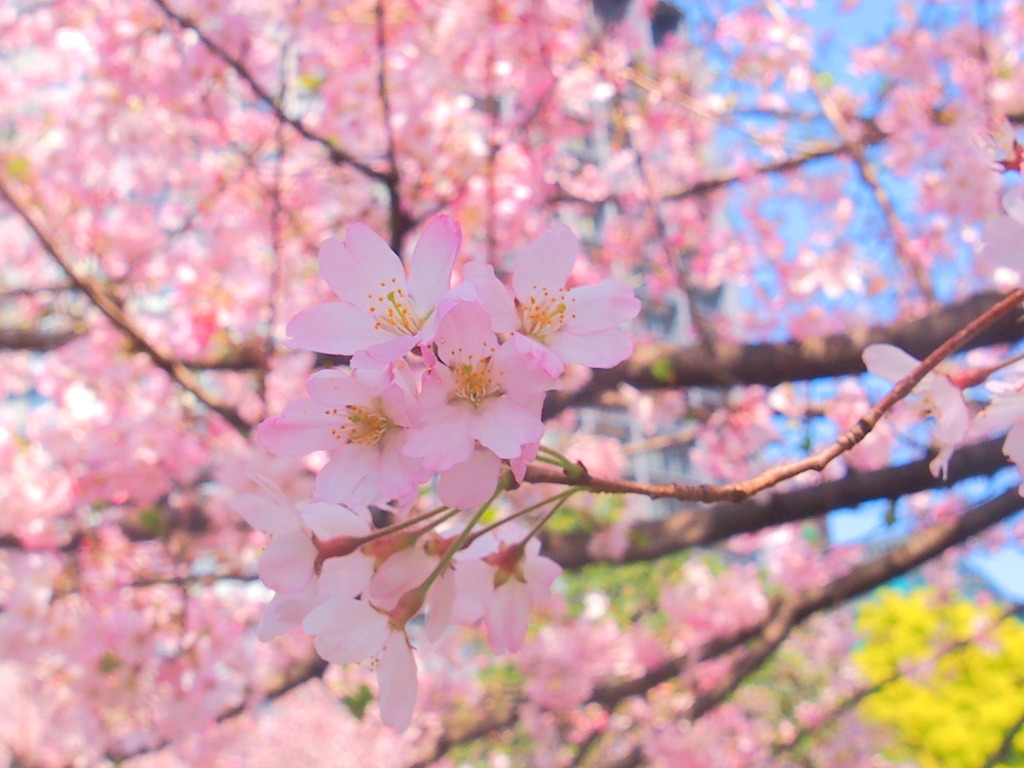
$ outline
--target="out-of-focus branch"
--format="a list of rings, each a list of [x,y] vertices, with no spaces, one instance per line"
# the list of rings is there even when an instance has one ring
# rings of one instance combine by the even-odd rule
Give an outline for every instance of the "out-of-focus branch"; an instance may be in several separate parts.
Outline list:
[[[27,210],[0,179],[0,195],[30,229],[46,253],[58,264],[68,277],[113,324],[132,341],[138,349],[148,355],[154,364],[166,372],[177,384],[190,393],[211,410],[218,414],[243,435],[248,435],[251,427],[234,408],[213,399],[204,389],[191,369],[157,349],[133,324],[119,303],[112,298],[100,284],[78,271],[36,222]]]
[[[1024,712],[1006,731],[1000,743],[996,749],[986,760],[980,768],[996,768],[996,766],[1008,760],[1015,753],[1014,742],[1024,728]]]
[[[915,533],[903,544],[852,569],[844,575],[822,586],[786,596],[777,601],[774,609],[759,623],[725,638],[716,638],[690,653],[661,663],[641,677],[596,689],[592,699],[606,706],[611,706],[627,696],[636,695],[672,678],[696,662],[719,656],[752,640],[758,641],[749,662],[739,667],[737,673],[748,674],[759,666],[791,630],[815,614],[838,606],[908,572],[975,535],[1016,514],[1024,504],[1015,487],[969,510],[957,519],[934,524]],[[728,696],[735,685],[727,679],[697,700],[702,715]]]
[[[698,345],[683,347],[667,344],[649,344],[638,347],[631,358],[613,369],[596,371],[588,384],[573,393],[552,393],[545,402],[544,417],[549,419],[566,408],[599,403],[603,394],[624,383],[641,390],[674,388],[690,386],[716,387],[752,384],[771,386],[786,382],[857,374],[865,371],[862,356],[864,348],[871,344],[886,343],[900,347],[915,357],[922,358],[1002,298],[1003,294],[988,290],[918,319],[888,325],[858,326],[843,333],[772,344],[715,343],[709,351]],[[1024,329],[1012,313],[1008,313],[964,343],[963,350],[1024,339]]]
[[[931,278],[925,268],[912,254],[906,230],[897,213],[887,190],[882,184],[877,171],[867,158],[864,142],[856,130],[852,130],[848,120],[829,93],[819,84],[818,73],[811,71],[810,86],[821,106],[823,113],[842,142],[847,154],[851,157],[863,182],[870,190],[883,214],[884,219],[895,248],[894,253],[912,275],[932,311],[939,306],[935,296]],[[775,0],[765,0],[765,5],[773,17],[782,24],[789,24],[788,12]]]
[[[223,722],[251,710],[254,705],[270,702],[283,696],[298,687],[310,681],[321,678],[327,669],[327,662],[314,655],[294,662],[282,671],[277,679],[261,692],[258,699],[246,698],[243,702],[220,713],[216,718],[216,722]],[[108,752],[105,757],[116,764],[159,751],[171,745],[171,741],[163,740],[159,743],[127,752]]]
[[[0,328],[0,351],[7,350],[22,350],[44,352],[56,349],[79,337],[80,333],[71,329],[67,329],[59,331],[41,331],[36,329],[14,328]]]
[[[388,172],[374,168],[353,156],[327,137],[319,134],[311,129],[299,118],[290,116],[284,112],[283,107],[255,78],[244,64],[207,35],[193,20],[174,11],[165,0],[151,0],[167,18],[183,29],[191,30],[208,50],[234,71],[249,87],[258,100],[271,110],[278,120],[290,126],[303,137],[324,147],[332,163],[351,167],[369,177],[381,181],[387,181],[389,177]]]
[[[971,509],[957,519],[934,524],[915,533],[903,544],[850,570],[846,574],[818,587],[784,596],[776,601],[771,611],[760,621],[713,638],[687,653],[658,664],[639,677],[615,682],[595,688],[589,700],[610,710],[629,696],[643,695],[656,686],[666,682],[698,663],[714,659],[752,642],[748,653],[724,682],[694,700],[688,716],[694,717],[705,714],[722,702],[742,679],[758,667],[793,629],[815,614],[832,609],[914,569],[990,527],[1016,514],[1024,504],[1016,489],[1012,489]],[[447,738],[434,745],[427,756],[408,768],[425,768],[459,744],[513,726],[518,720],[518,708],[512,706],[499,715],[488,713],[457,731],[461,738]],[[636,766],[640,757],[639,751],[634,751],[615,766]]]
[[[675,484],[659,486],[623,481],[597,481],[584,472],[582,477],[570,478],[563,473],[532,466],[526,477],[531,482],[553,482],[607,492],[637,493],[656,498],[673,498],[681,500],[709,502],[729,500],[740,501],[807,471],[820,471],[835,459],[861,442],[895,404],[909,395],[921,380],[940,363],[987,327],[1017,309],[1024,298],[1024,287],[1012,292],[987,311],[956,333],[927,357],[907,376],[900,380],[880,402],[866,412],[854,426],[826,448],[808,457],[771,468],[746,481],[716,485],[693,485]]]
[[[927,489],[947,487],[968,478],[990,474],[1007,465],[1007,460],[1002,451],[1003,437],[962,447],[953,454],[946,479],[933,477],[927,459],[865,472],[853,472],[840,479],[735,503],[723,502],[704,507],[683,509],[663,519],[638,523],[630,527],[628,548],[616,562],[632,562],[655,559],[694,546],[707,546],[739,534],[754,532],[773,526],[819,517],[835,509],[850,507],[875,499],[895,499]],[[597,561],[587,550],[592,533],[553,533],[546,531],[542,534],[546,555],[569,570]]]
[[[814,725],[803,727],[789,738],[774,745],[772,749],[773,757],[795,749],[806,737],[823,730],[835,723],[845,714],[853,709],[866,699],[918,670],[923,669],[943,658],[970,647],[981,637],[1020,612],[1024,606],[1015,603],[1003,611],[992,621],[986,624],[982,629],[971,636],[954,642],[944,644],[925,660],[914,664],[909,670],[899,669],[888,676],[870,685],[862,685],[851,692],[817,719]]]

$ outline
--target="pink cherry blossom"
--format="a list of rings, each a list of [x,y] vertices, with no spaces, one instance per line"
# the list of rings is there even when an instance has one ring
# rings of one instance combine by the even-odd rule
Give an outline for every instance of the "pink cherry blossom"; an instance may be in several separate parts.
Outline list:
[[[303,623],[304,630],[314,637],[314,644],[319,655],[327,661],[342,664],[369,661],[376,671],[379,688],[381,720],[386,725],[400,731],[404,730],[411,721],[418,688],[416,663],[403,626],[396,626],[389,614],[379,611],[366,601],[347,598],[332,598],[322,603],[307,615]]]
[[[452,268],[461,244],[461,232],[456,220],[449,216],[437,216],[425,227],[405,269],[400,259],[380,237],[365,225],[351,224],[344,243],[335,238],[328,239],[321,247],[319,255],[320,273],[340,301],[323,304],[301,311],[287,326],[291,347],[327,353],[356,355],[356,364],[385,365],[398,359],[415,346],[430,340],[437,320],[435,310],[449,287]]]
[[[400,498],[410,494],[429,477],[418,461],[404,452],[413,404],[412,383],[407,380],[406,370],[390,366],[384,370],[357,370],[351,373],[333,369],[317,372],[306,383],[310,396],[288,404],[280,416],[269,418],[258,427],[257,438],[269,450],[280,455],[301,455],[318,450],[329,450],[331,458],[318,474],[315,493],[317,497],[358,507],[384,499]]]
[[[417,424],[413,428],[405,449],[409,455],[423,459],[424,467],[441,473],[470,460],[478,444],[501,459],[517,459],[543,436],[544,428],[540,420],[538,395],[557,386],[557,380],[545,371],[539,361],[524,355],[512,340],[499,347],[484,307],[474,302],[459,302],[450,309],[439,325],[436,344],[439,361],[424,377]],[[491,481],[497,479],[497,465],[481,459],[479,464],[471,463],[470,468],[475,472],[487,464]],[[450,479],[446,484],[458,496],[465,488]]]
[[[933,433],[933,439],[939,447],[939,452],[929,465],[934,476],[946,477],[948,464],[953,452],[965,439],[970,425],[970,415],[961,390],[938,368],[926,375],[913,390],[922,397],[925,406],[936,419],[936,427]],[[895,384],[908,375],[921,363],[900,348],[886,344],[869,345],[864,351],[863,358],[868,371]]]
[[[540,542],[534,537],[522,544],[523,531],[520,526],[507,525],[495,530],[495,551],[482,559],[488,570],[488,578],[477,578],[474,582],[461,585],[460,599],[468,603],[484,606],[484,618],[491,647],[495,653],[514,652],[520,648],[526,636],[530,612],[533,606],[546,604],[551,585],[561,572],[561,567],[551,560],[540,555]]]
[[[514,259],[512,273],[513,302],[488,265],[473,263],[467,265],[466,278],[475,286],[477,298],[488,307],[495,332],[518,331],[550,350],[562,364],[579,364],[597,368],[611,368],[632,354],[632,344],[620,326],[640,313],[640,304],[629,287],[620,281],[608,279],[598,284],[567,289],[566,285],[579,252],[579,242],[565,224],[557,224],[519,252]]]

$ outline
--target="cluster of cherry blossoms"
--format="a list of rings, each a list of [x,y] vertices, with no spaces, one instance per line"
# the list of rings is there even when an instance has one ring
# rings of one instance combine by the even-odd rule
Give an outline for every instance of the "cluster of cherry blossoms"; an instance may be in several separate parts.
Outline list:
[[[545,393],[558,388],[567,364],[609,368],[631,355],[631,342],[619,326],[637,315],[640,305],[627,284],[614,280],[572,288],[565,287],[580,247],[568,227],[558,224],[514,256],[509,290],[487,262],[465,262],[460,283],[452,288],[452,274],[461,246],[461,232],[454,218],[439,215],[426,226],[406,265],[369,227],[352,224],[344,242],[329,238],[319,252],[320,272],[339,300],[302,310],[286,327],[292,348],[350,356],[350,366],[316,372],[306,382],[307,395],[260,425],[256,437],[271,452],[292,457],[325,450],[330,458],[317,475],[313,499],[294,504],[265,480],[262,494],[240,495],[233,506],[252,525],[272,537],[257,566],[261,580],[276,592],[256,631],[265,640],[301,625],[323,658],[336,663],[369,662],[377,671],[382,721],[400,730],[409,724],[416,699],[416,665],[409,641],[409,621],[425,612],[424,636],[435,642],[450,625],[483,622],[494,652],[516,651],[524,642],[531,605],[543,603],[560,567],[539,554],[538,525],[528,529],[512,516],[484,527],[477,525],[509,477],[521,482],[529,462],[538,457],[544,432],[541,410]],[[434,483],[441,506],[425,513],[415,506],[424,483]],[[554,511],[569,492],[557,496]]]
[[[993,373],[1021,361],[1019,355],[992,365],[960,369],[943,362],[925,375],[912,391],[922,410],[936,420],[932,438],[938,450],[929,466],[934,476],[947,477],[950,459],[955,449],[969,439],[996,432],[1008,432],[1003,451],[1024,473],[1024,380],[987,382]],[[981,257],[985,269],[1000,283],[1020,287],[1024,278],[1024,185],[1015,185],[1003,195],[1004,214],[988,222],[984,230]],[[922,363],[895,345],[875,344],[864,349],[863,360],[868,371],[894,384],[910,374]],[[993,397],[985,408],[973,414],[963,390],[986,383]]]

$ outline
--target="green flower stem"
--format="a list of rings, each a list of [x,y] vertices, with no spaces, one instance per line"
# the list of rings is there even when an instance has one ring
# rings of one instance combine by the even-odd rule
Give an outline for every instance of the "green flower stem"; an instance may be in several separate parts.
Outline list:
[[[455,514],[459,510],[450,510],[445,505],[404,521],[380,529],[360,539],[360,546],[380,538],[396,533],[447,511],[447,513],[435,520],[433,524],[424,528],[420,533],[426,532]]]
[[[463,547],[468,539],[473,528],[500,493],[504,490],[503,484],[499,484],[492,495],[476,512],[454,543],[450,545],[437,566],[420,587],[415,590],[424,599],[429,588],[447,568],[455,554]]]
[[[554,507],[541,518],[522,541],[520,546],[524,546],[531,538],[537,534],[540,530],[566,502],[574,494],[584,490],[580,488],[573,488],[559,495],[560,497]]]
[[[572,488],[536,503],[528,507],[518,511],[509,516],[491,524],[476,533],[472,537],[474,541],[481,536],[510,521],[529,513],[550,503],[556,502],[556,507],[550,512],[545,515],[545,521],[550,518],[551,514],[566,500],[572,495],[582,489],[576,488]]]

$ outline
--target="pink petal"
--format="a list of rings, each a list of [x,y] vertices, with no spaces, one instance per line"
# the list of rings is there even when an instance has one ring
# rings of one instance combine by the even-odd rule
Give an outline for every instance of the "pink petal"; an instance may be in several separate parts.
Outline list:
[[[483,305],[491,318],[491,329],[497,333],[510,333],[519,327],[520,322],[513,298],[506,286],[497,278],[491,265],[480,261],[471,261],[464,266],[462,272],[464,280],[475,288],[471,298]]]
[[[580,286],[569,291],[569,297],[571,301],[571,315],[567,318],[563,328],[575,334],[587,334],[615,327],[636,317],[640,312],[641,304],[630,287],[621,281],[609,279],[595,285]]]
[[[319,655],[327,661],[342,664],[364,661],[378,653],[387,641],[390,633],[387,616],[375,610],[365,601],[339,598],[325,601],[310,612],[304,620],[302,625],[305,632],[315,637],[314,644]]]
[[[503,390],[517,398],[521,398],[561,387],[560,377],[565,367],[562,360],[552,350],[533,339],[520,333],[514,333],[511,338],[498,349],[493,358],[492,365],[495,372],[501,379]]]
[[[273,538],[260,558],[257,571],[262,581],[273,589],[284,592],[297,592],[310,583],[313,577],[313,565],[317,552],[308,533],[300,529],[295,530]]]
[[[376,369],[381,369],[399,360],[416,345],[420,342],[420,335],[404,335],[395,336],[388,332],[389,338],[369,346],[354,354],[352,361],[353,366]]]
[[[257,494],[240,494],[232,499],[229,503],[230,508],[239,515],[253,528],[262,532],[273,535],[281,535],[298,529],[302,523],[292,505],[286,503],[282,504],[280,500],[272,500]]]
[[[457,555],[455,565],[456,599],[453,608],[452,622],[463,624],[471,624],[484,617],[494,591],[494,568],[478,559],[459,560]]]
[[[293,317],[285,328],[289,338],[286,343],[292,348],[331,354],[353,354],[361,350],[392,338],[386,331],[376,328],[376,322],[372,316],[354,305],[331,302],[304,309]]]
[[[383,240],[370,228],[357,222],[348,227],[344,244],[335,238],[327,240],[321,247],[318,258],[321,275],[339,298],[343,301],[364,309],[371,305],[371,299],[378,296],[396,286],[405,287],[405,275],[399,258]]]
[[[903,350],[891,344],[874,344],[865,348],[862,357],[868,371],[894,384],[909,375],[921,362]]]
[[[451,622],[456,593],[456,580],[454,568],[449,567],[435,582],[430,589],[427,599],[428,611],[425,630],[428,640],[432,643],[438,642]]]
[[[611,368],[629,358],[633,352],[633,345],[627,334],[617,329],[609,329],[591,334],[579,335],[563,332],[554,333],[548,345],[565,364],[577,364],[595,368]]]
[[[355,508],[362,508],[380,499],[375,480],[375,476],[378,454],[374,446],[367,446],[353,443],[343,445],[320,471],[315,479],[314,494],[317,499],[334,502]]]
[[[383,724],[400,732],[406,729],[411,722],[418,691],[418,679],[416,662],[404,632],[393,632],[380,658],[377,673],[379,692],[379,701],[381,720]]]
[[[257,427],[256,434],[257,440],[271,453],[281,456],[301,456],[317,450],[333,450],[339,447],[339,440],[330,433],[339,424],[340,418],[327,412],[324,406],[310,398],[302,398],[287,405],[280,416],[268,418]]]
[[[425,468],[434,472],[442,472],[468,459],[474,449],[475,441],[472,432],[473,416],[471,407],[457,406],[440,406],[434,415],[443,414],[442,418],[411,431],[404,450],[409,456],[422,458]]]
[[[491,329],[489,316],[482,306],[475,302],[460,302],[449,311],[438,326],[436,340],[438,355],[443,362],[450,366],[455,366],[465,362],[476,364],[494,354],[498,346],[496,337]]]
[[[265,642],[300,625],[306,616],[317,604],[319,600],[314,589],[310,589],[300,593],[292,594],[277,592],[266,607],[256,628],[255,632],[258,639]]]
[[[371,526],[366,516],[359,514],[345,506],[339,504],[322,501],[301,502],[297,506],[306,527],[322,540],[326,540],[343,536],[358,537],[364,536],[370,533]]]
[[[496,589],[487,609],[486,620],[491,648],[496,653],[516,652],[524,642],[528,625],[530,605],[530,594],[526,584],[512,578],[504,584]]]
[[[532,295],[542,295],[544,291],[553,292],[564,288],[579,252],[579,243],[572,231],[564,224],[559,223],[546,231],[536,240],[521,250],[515,257],[513,264],[513,287],[515,295],[521,301]]]
[[[433,310],[450,286],[452,269],[461,246],[461,230],[456,220],[452,216],[442,215],[432,219],[424,229],[409,259],[409,291],[420,314],[424,315]]]
[[[421,585],[439,563],[438,558],[428,555],[421,547],[413,546],[393,554],[382,563],[373,576],[369,592],[370,598],[374,605],[383,610],[391,611],[405,593]]]
[[[373,575],[374,560],[358,551],[345,556],[328,558],[323,562],[317,584],[318,593],[321,597],[344,598],[354,598],[365,592]]]
[[[307,392],[316,402],[333,407],[343,408],[349,405],[368,406],[379,396],[380,388],[375,388],[368,383],[357,379],[352,374],[336,369],[325,369],[317,372],[310,376],[306,383]]]
[[[546,557],[536,555],[527,558],[523,566],[523,572],[528,585],[533,603],[542,605],[546,603],[550,595],[550,588],[555,579],[561,574],[562,568],[554,561]]]
[[[480,443],[503,459],[517,458],[522,452],[524,446],[539,440],[544,435],[544,426],[538,416],[522,404],[506,396],[485,401],[477,411],[472,433]]]
[[[495,490],[501,467],[501,461],[492,451],[476,448],[468,460],[447,470],[441,474],[438,487],[439,499],[445,504],[456,509],[470,509],[477,508],[488,500]]]

